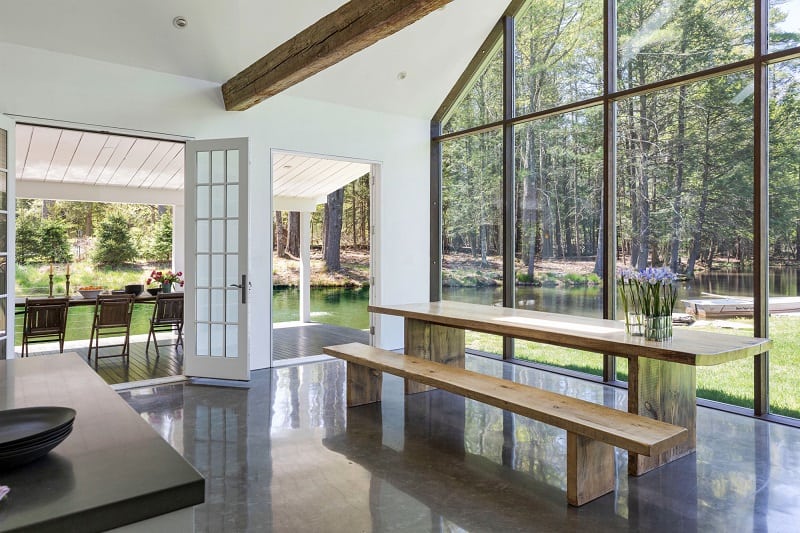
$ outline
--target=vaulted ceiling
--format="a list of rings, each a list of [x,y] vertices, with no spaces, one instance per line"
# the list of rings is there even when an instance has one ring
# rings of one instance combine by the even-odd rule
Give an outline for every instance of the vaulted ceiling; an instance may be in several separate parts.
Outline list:
[[[67,1],[27,0],[23,2],[4,2],[0,19],[0,40],[31,47],[222,83],[289,38],[344,3],[340,0],[93,0]],[[286,94],[363,108],[430,118],[505,8],[509,0],[455,0],[448,5],[390,37],[289,89]],[[172,25],[173,17],[185,16],[189,24],[181,30]]]

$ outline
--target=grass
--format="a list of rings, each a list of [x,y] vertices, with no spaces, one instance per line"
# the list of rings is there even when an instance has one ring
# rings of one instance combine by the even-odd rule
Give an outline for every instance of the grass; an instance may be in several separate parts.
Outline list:
[[[773,341],[769,364],[770,394],[771,413],[800,418],[800,374],[796,371],[800,363],[800,316],[771,316],[770,321],[770,336]],[[724,364],[697,368],[697,397],[752,409],[754,405],[754,367],[752,359],[748,358]],[[515,357],[524,360],[564,368],[597,376],[602,376],[602,355],[540,343],[517,341],[515,347]],[[502,353],[502,337],[474,332],[467,332],[466,342],[468,348],[496,354]],[[752,320],[735,320],[730,322],[736,328],[724,329],[711,325],[695,328],[701,330],[747,336],[753,336]],[[623,381],[627,380],[627,359],[617,357],[617,378]]]
[[[110,289],[120,289],[129,284],[143,284],[155,265],[133,265],[122,267],[96,267],[88,263],[76,263],[71,265],[70,292],[74,293],[81,286],[95,285]],[[49,294],[49,264],[41,265],[16,265],[16,297],[41,296]],[[90,338],[94,307],[90,305],[69,307],[67,323],[66,340],[86,340]],[[150,304],[135,304],[131,324],[131,335],[147,334],[149,330],[149,321],[154,307]],[[54,295],[63,295],[65,290],[65,267],[59,264],[54,271]],[[22,336],[22,318],[15,320],[15,344],[20,347]],[[159,265],[158,268],[168,268]]]
[[[71,265],[70,286],[70,292],[74,293],[79,287],[92,285],[101,286],[107,289],[121,289],[128,284],[144,284],[155,265],[132,265],[121,267],[96,267],[88,263],[75,263]],[[16,265],[16,297],[42,295],[47,295],[49,291],[49,264],[39,265]],[[53,281],[54,285],[53,291],[54,295],[63,295],[65,290],[65,265],[59,265],[55,268]],[[168,267],[158,266],[159,269]]]

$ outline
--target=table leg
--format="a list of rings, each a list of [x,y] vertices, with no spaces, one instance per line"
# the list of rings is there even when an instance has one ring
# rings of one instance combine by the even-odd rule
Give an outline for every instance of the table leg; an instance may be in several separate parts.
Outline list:
[[[647,358],[630,358],[629,363],[628,411],[637,414],[687,428],[689,433],[687,441],[657,456],[649,457],[629,452],[629,474],[636,476],[641,475],[657,467],[694,452],[696,448],[696,368],[692,366]]]
[[[405,354],[427,359],[449,365],[464,368],[465,358],[465,330],[458,328],[453,328],[429,323],[421,320],[405,318]],[[430,390],[434,388],[406,379],[405,384],[406,395]]]

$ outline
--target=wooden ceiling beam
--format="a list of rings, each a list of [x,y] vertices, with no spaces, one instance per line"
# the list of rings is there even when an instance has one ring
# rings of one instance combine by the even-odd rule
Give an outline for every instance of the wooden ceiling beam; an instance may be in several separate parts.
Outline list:
[[[356,53],[408,26],[431,12],[444,6],[453,0],[351,0],[288,40],[223,84],[222,89],[226,110],[245,110]]]

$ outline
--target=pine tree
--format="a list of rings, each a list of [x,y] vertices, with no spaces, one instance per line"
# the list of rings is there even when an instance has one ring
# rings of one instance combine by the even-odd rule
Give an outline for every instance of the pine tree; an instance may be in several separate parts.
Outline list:
[[[119,265],[133,261],[136,257],[136,250],[132,242],[130,231],[126,218],[120,215],[112,214],[102,221],[99,228],[98,235],[93,254],[93,260],[96,264]]]

